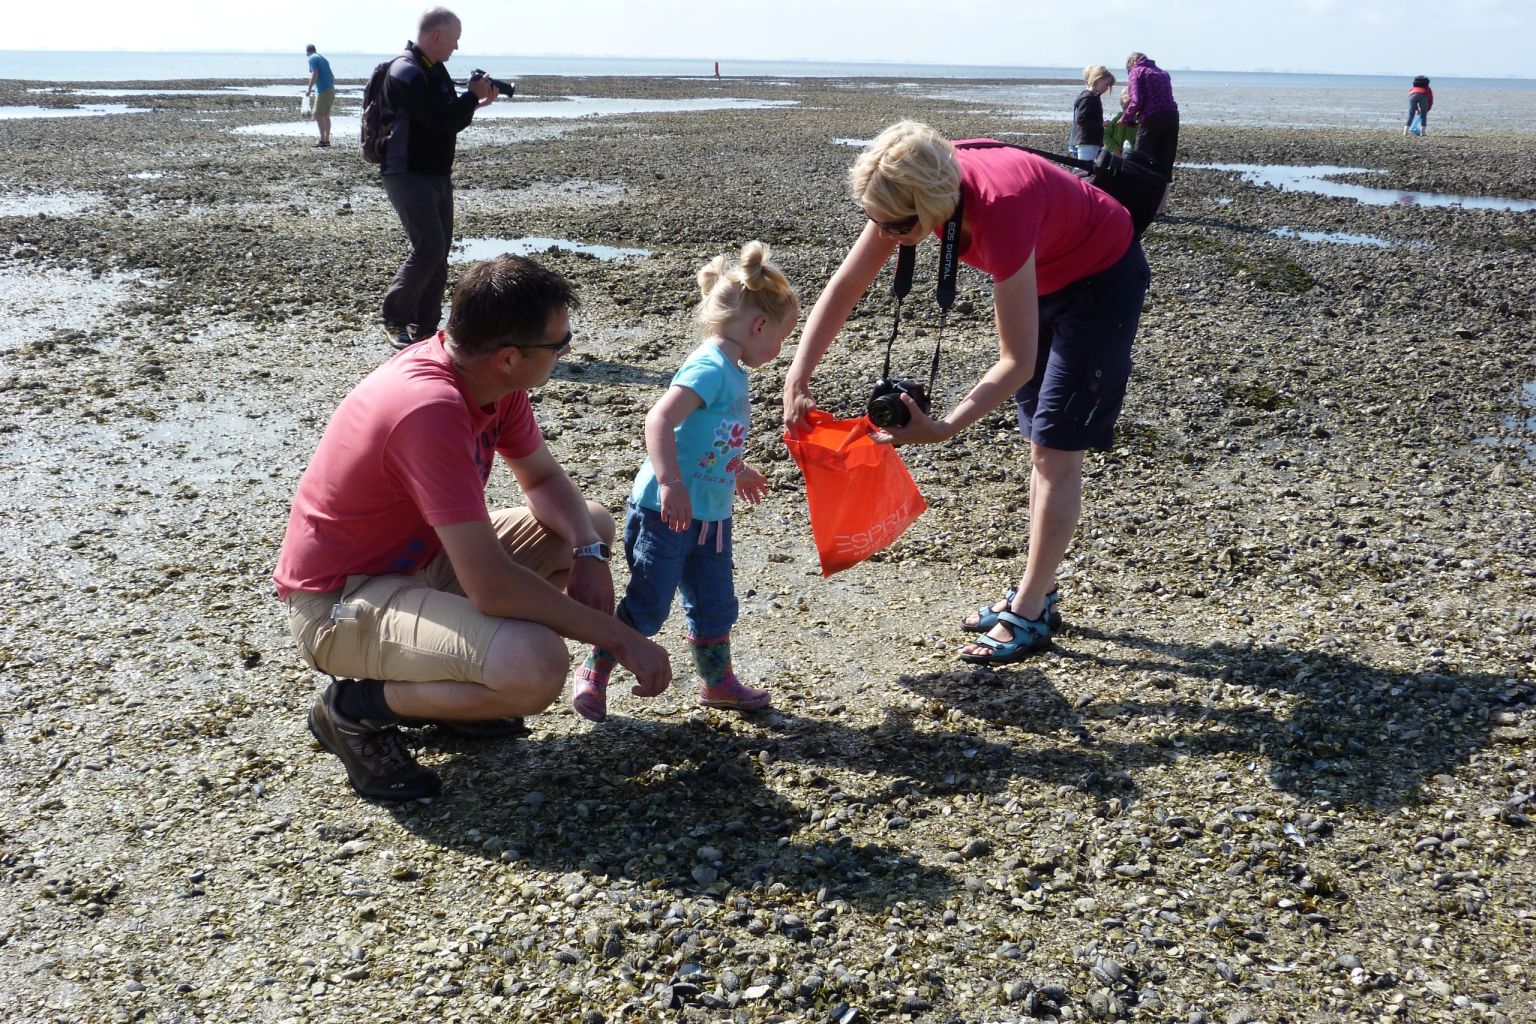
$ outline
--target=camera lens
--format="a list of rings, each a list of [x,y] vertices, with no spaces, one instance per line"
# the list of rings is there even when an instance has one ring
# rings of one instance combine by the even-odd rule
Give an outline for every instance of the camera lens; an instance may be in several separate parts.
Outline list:
[[[910,421],[910,414],[897,395],[882,395],[870,401],[866,412],[872,424],[881,429],[904,426]]]

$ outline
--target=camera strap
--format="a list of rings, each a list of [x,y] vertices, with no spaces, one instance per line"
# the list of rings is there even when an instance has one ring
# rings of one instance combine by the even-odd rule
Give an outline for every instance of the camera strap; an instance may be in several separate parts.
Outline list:
[[[947,316],[956,298],[959,262],[958,255],[960,229],[963,216],[963,191],[952,214],[943,226],[940,238],[940,254],[936,300],[940,310],[940,325],[930,367],[929,393],[932,394],[940,359],[943,332],[947,324]],[[902,302],[910,292],[914,273],[916,246],[903,244],[898,250],[893,289],[895,304],[893,327],[887,346],[882,380],[890,379],[890,361],[892,348],[900,329]]]

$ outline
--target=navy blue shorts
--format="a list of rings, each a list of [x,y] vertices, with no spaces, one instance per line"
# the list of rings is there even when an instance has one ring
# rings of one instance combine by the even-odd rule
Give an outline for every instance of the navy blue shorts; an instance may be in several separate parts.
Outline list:
[[[1132,369],[1131,351],[1151,274],[1139,242],[1134,240],[1124,256],[1108,269],[1039,299],[1039,341],[1033,377],[1015,394],[1020,432],[1032,442],[1058,451],[1109,449]]]

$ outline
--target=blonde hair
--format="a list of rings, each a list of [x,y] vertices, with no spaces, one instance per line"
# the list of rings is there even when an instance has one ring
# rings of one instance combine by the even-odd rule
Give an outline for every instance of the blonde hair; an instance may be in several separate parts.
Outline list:
[[[1126,59],[1126,70],[1128,71],[1141,60],[1145,58],[1145,54],[1138,51],[1132,51]]]
[[[744,245],[734,266],[724,255],[717,256],[698,271],[697,282],[702,296],[695,315],[705,334],[717,334],[728,323],[744,310],[766,315],[776,323],[797,312],[799,307],[798,293],[777,266],[770,261],[771,250],[765,242],[751,241]]]
[[[944,221],[953,212],[960,194],[961,173],[953,145],[932,128],[916,121],[903,120],[881,132],[855,162],[848,175],[854,200],[897,218],[916,214],[925,231]]]
[[[1092,65],[1085,68],[1083,76],[1085,84],[1091,89],[1099,80],[1106,77],[1110,79],[1110,86],[1115,85],[1115,77],[1104,65]]]

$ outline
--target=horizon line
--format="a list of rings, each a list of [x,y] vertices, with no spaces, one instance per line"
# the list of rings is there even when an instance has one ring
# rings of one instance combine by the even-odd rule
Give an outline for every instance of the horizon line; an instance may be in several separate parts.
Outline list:
[[[952,61],[855,58],[733,56],[707,57],[671,55],[596,54],[562,52],[525,53],[465,51],[467,55],[483,57],[640,61],[778,63],[801,64],[838,64],[905,67],[1006,68],[1020,70],[1063,70],[1072,72],[1071,77],[1074,81],[1080,73],[1074,66],[1042,64],[980,64]],[[29,47],[8,47],[0,51],[17,53],[249,55],[283,57],[302,51],[228,48],[150,50],[127,48],[81,49]],[[1407,72],[1343,72],[1271,68],[1253,69],[1210,68],[1169,65],[1165,70],[1209,74],[1261,75],[1265,74],[1304,75],[1361,78],[1394,78],[1407,76]],[[1502,74],[1487,75],[1441,74],[1432,78],[1495,81],[1533,81],[1536,75]],[[382,51],[337,50],[329,52],[347,56],[373,56]]]

